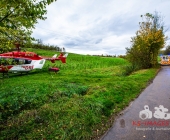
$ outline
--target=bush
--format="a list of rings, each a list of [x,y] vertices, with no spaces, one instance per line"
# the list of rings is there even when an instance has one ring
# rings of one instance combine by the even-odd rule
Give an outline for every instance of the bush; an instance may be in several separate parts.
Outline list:
[[[127,52],[126,51],[127,58],[132,64],[136,65],[140,65],[141,68],[147,68],[156,67],[158,63],[157,58],[159,50],[164,47],[166,39],[163,29],[164,29],[163,23],[161,19],[162,19],[158,14],[156,11],[154,15],[148,13],[147,12],[145,16],[144,14],[145,20],[142,20],[144,21],[139,23],[140,27],[140,29],[136,32],[136,36],[131,38],[131,41],[132,45],[130,48],[126,48]],[[143,17],[142,15],[141,17]]]
[[[123,76],[127,76],[131,74],[131,73],[140,69],[141,68],[137,65],[134,65],[133,64],[129,65],[123,66],[124,71],[122,73]]]

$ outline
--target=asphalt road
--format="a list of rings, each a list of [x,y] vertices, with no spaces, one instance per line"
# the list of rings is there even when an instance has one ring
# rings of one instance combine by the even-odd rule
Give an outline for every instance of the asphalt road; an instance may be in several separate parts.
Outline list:
[[[141,93],[139,97],[126,108],[122,113],[122,115],[117,118],[114,123],[112,127],[101,139],[102,140],[170,140],[170,66],[163,66],[151,84]]]

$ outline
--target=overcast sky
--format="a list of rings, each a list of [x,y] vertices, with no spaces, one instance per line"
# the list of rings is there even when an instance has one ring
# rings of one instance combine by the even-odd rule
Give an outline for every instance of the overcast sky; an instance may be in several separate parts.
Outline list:
[[[170,37],[170,0],[57,0],[57,1],[48,6],[47,9],[48,11],[46,17],[48,18],[44,21],[39,21],[36,25],[34,30],[32,36],[43,41],[44,44],[56,45],[60,47],[64,47],[67,52],[82,54],[106,54],[115,55],[125,54],[126,50],[125,48],[131,46],[130,41],[131,37],[135,36],[135,32],[139,29],[139,22],[142,21],[140,15],[143,15],[147,13],[151,13],[153,14],[156,10],[162,16],[164,17],[163,21],[166,28],[169,29],[165,34]],[[168,40],[166,45],[170,45],[170,40]]]

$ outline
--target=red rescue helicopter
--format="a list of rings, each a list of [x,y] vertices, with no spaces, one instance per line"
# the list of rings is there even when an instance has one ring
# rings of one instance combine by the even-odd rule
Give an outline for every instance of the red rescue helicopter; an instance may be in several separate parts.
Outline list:
[[[60,60],[62,63],[66,63],[66,58],[68,54],[66,52],[65,56],[64,53],[61,52],[58,58],[56,53],[52,58],[40,56],[37,54],[33,52],[31,52],[21,51],[19,46],[21,45],[19,43],[15,43],[16,47],[17,50],[15,51],[4,53],[0,54],[0,73],[4,73],[3,74],[4,77],[4,74],[10,72],[15,73],[19,73],[28,72],[34,69],[42,69],[44,65],[46,60],[48,60],[52,62],[52,63],[56,63],[54,62]],[[59,71],[59,68],[49,68],[49,71],[53,71],[55,72]]]

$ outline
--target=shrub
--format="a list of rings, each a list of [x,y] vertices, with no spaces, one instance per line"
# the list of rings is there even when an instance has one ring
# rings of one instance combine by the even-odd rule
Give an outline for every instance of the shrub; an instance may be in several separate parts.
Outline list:
[[[131,73],[140,69],[141,68],[137,65],[134,65],[133,64],[129,65],[123,66],[124,71],[122,72],[122,76],[127,76],[131,74]]]

